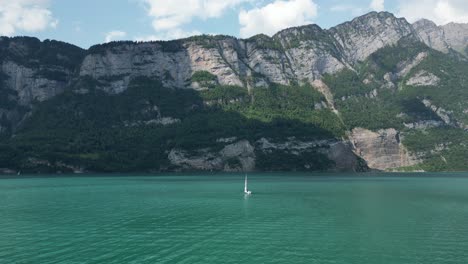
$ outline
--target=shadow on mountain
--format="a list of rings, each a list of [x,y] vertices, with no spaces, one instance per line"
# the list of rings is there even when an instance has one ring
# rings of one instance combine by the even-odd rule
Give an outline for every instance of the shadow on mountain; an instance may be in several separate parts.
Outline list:
[[[174,89],[164,88],[160,82],[146,78],[136,78],[122,94],[110,95],[96,88],[89,82],[80,82],[87,87],[87,93],[81,94],[71,90],[39,105],[33,114],[11,138],[4,140],[1,146],[0,167],[16,168],[26,171],[32,162],[35,166],[29,170],[45,172],[51,170],[50,164],[64,163],[84,167],[92,171],[107,172],[156,171],[170,166],[167,156],[170,150],[174,148],[192,151],[207,148],[214,150],[220,150],[226,145],[218,139],[227,138],[247,139],[252,143],[262,138],[280,142],[292,137],[303,140],[331,139],[337,138],[336,134],[317,125],[287,117],[288,108],[283,109],[284,113],[283,117],[273,116],[267,122],[256,118],[250,118],[244,113],[251,111],[252,102],[241,102],[231,109],[226,109],[219,105],[208,106],[200,93],[191,89]],[[269,118],[268,106],[256,109],[255,115],[263,115]],[[323,166],[331,165],[323,161]],[[84,87],[74,87],[78,90]]]

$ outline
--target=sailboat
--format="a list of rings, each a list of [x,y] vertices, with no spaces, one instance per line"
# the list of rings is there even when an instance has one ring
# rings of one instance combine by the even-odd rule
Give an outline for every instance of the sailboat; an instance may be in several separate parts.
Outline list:
[[[247,173],[245,176],[244,194],[249,195],[251,195],[251,191],[248,190],[248,184]]]

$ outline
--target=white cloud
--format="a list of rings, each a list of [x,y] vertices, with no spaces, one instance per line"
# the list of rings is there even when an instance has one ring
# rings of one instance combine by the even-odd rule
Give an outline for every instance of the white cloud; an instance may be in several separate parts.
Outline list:
[[[351,14],[353,16],[359,16],[367,12],[374,11],[379,11],[377,12],[384,11],[385,9],[385,0],[371,0],[369,5],[367,6],[359,6],[355,4],[339,4],[335,5],[330,8],[330,11],[335,12],[343,12]]]
[[[356,16],[361,15],[367,11],[369,11],[365,8],[364,8],[353,5],[340,4],[338,5],[332,6],[330,9],[330,11],[335,12],[345,12],[350,13],[354,16]]]
[[[107,43],[116,40],[122,39],[122,38],[126,37],[127,33],[126,32],[115,30],[117,31],[111,31],[107,33],[106,32],[105,41]]]
[[[379,12],[384,10],[385,9],[385,5],[384,0],[372,0],[370,6],[371,9],[375,11],[378,11]]]
[[[411,0],[413,1],[400,0],[397,15],[400,16],[405,17],[408,21],[413,22],[422,18],[429,19],[440,25],[446,24],[450,22],[464,23],[468,23],[468,6],[466,0]]]
[[[146,4],[148,14],[152,19],[152,25],[157,34],[145,37],[162,39],[186,37],[190,34],[199,33],[198,31],[184,31],[181,27],[191,22],[194,18],[205,19],[221,17],[227,9],[236,7],[243,3],[254,1],[252,0],[169,0],[139,0]]]
[[[137,41],[149,41],[164,40],[168,40],[179,39],[188,37],[196,35],[201,35],[202,33],[198,31],[185,31],[181,29],[174,29],[174,30],[162,32],[158,34],[154,34],[145,36],[140,36],[135,38],[134,40]]]
[[[82,22],[80,21],[73,21],[73,30],[77,33],[83,32],[82,31]]]
[[[250,0],[170,0],[172,1],[164,0],[141,0],[147,4],[149,17],[150,15],[153,19],[153,26],[155,30],[160,31],[179,27],[192,21],[194,17],[203,19],[220,17],[227,9],[237,6],[242,3],[252,1]]]
[[[311,0],[289,0],[287,1],[278,0],[263,7],[258,7],[247,11],[242,10],[239,15],[239,21],[241,26],[240,33],[241,37],[249,37],[261,33],[271,35],[283,29],[290,27],[303,25],[312,23],[312,19],[317,16],[317,5]]]
[[[10,36],[15,34],[19,30],[30,32],[35,32],[44,30],[48,28],[55,28],[58,24],[58,20],[53,17],[52,12],[48,9],[49,0],[0,0],[0,35],[5,35]]]
[[[57,28],[58,24],[59,24],[59,20],[57,19],[55,19],[50,22],[50,27],[54,29]]]

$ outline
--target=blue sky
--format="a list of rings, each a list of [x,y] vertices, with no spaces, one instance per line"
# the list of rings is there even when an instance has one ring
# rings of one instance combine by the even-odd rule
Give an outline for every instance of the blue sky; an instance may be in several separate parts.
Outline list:
[[[283,28],[305,24],[314,23],[326,29],[371,11],[388,11],[407,18],[411,22],[423,17],[431,19],[440,25],[451,21],[460,22],[468,22],[468,6],[464,0],[292,0],[121,0],[0,0],[0,35],[14,36],[19,35],[35,36],[41,39],[55,39],[65,41],[86,48],[91,45],[114,40],[147,40],[180,38],[196,34],[223,34],[241,37],[247,37],[260,33],[271,35]]]

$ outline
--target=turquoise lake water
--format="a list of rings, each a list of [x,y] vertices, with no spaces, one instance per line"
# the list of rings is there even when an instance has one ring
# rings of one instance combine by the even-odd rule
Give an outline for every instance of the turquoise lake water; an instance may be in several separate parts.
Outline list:
[[[253,193],[249,198],[243,195],[243,175],[178,176],[130,177],[67,177],[0,179],[0,263],[263,263],[323,263],[346,264],[413,263],[468,264],[468,179],[467,174],[395,174],[388,176],[366,174],[366,176],[289,174],[249,174],[249,186]]]

